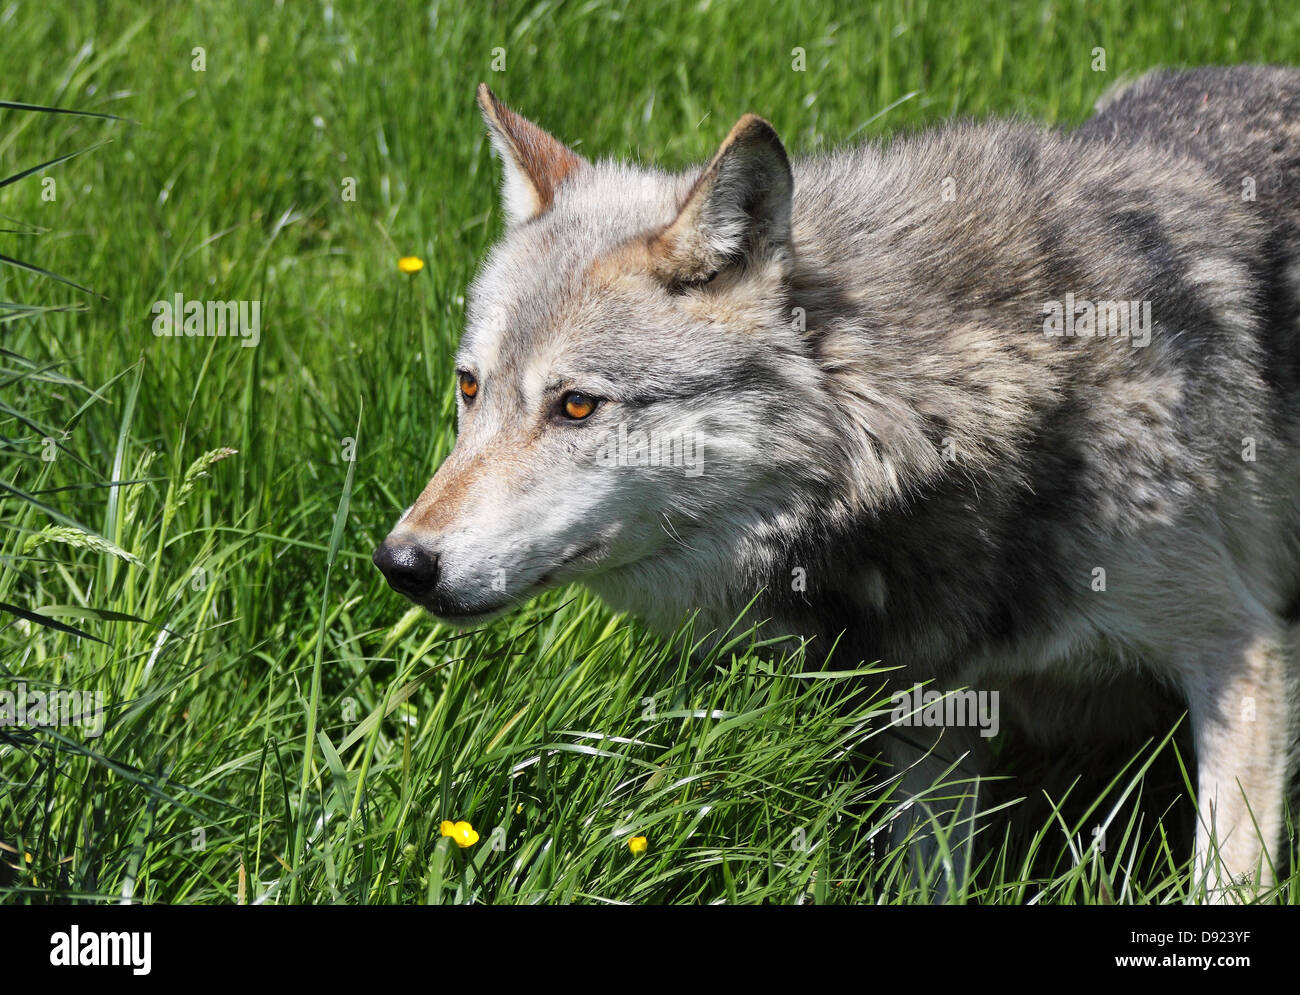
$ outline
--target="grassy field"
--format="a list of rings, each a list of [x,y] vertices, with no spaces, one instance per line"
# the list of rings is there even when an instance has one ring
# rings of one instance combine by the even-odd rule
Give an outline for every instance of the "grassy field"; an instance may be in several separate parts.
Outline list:
[[[501,223],[492,158],[472,95],[479,81],[590,156],[642,157],[675,167],[705,159],[738,115],[753,110],[773,120],[794,154],[964,115],[1018,114],[1056,125],[1081,121],[1106,86],[1155,65],[1245,61],[1300,62],[1300,6],[1284,3],[896,3],[574,2],[423,3],[17,3],[0,5],[0,99],[120,115],[128,122],[0,109],[0,178],[105,141],[110,143],[0,188],[0,251],[79,284],[0,264],[0,301],[77,309],[23,312],[1,305],[0,601],[21,611],[0,613],[0,688],[102,694],[107,723],[98,738],[74,727],[0,731],[0,900],[175,903],[930,902],[942,862],[913,879],[882,829],[898,801],[876,787],[886,774],[845,757],[871,726],[872,699],[847,716],[834,701],[884,682],[860,660],[761,660],[749,632],[702,660],[689,651],[702,632],[661,641],[576,589],[556,592],[484,630],[463,634],[433,623],[385,588],[368,555],[450,448],[454,434],[452,363],[469,278]],[[1044,799],[1027,780],[1008,786],[1006,802],[1019,816],[952,900],[992,903],[1177,902],[1186,899],[1186,808],[1118,805],[1119,799],[1186,794],[1175,741],[1106,766],[1084,758],[1070,799]],[[151,306],[174,297],[260,301],[261,342],[155,337]],[[463,850],[439,831],[444,820],[470,822],[480,839]],[[427,262],[414,277],[396,269],[404,254]],[[1283,901],[1300,900],[1300,876],[1278,887]],[[1108,846],[1088,849],[1103,824]]]

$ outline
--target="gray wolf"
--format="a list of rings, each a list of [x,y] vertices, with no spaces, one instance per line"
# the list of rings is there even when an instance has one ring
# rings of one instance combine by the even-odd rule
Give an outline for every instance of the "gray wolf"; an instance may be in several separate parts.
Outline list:
[[[853,658],[903,667],[903,684],[999,690],[1003,717],[1042,741],[1101,742],[1145,716],[1133,690],[1152,680],[1180,695],[1190,717],[1197,762],[1196,894],[1218,900],[1251,896],[1272,881],[1296,750],[1300,546],[1300,70],[1240,67],[1154,72],[1109,96],[1092,119],[1071,133],[1011,122],[964,123],[791,161],[771,124],[746,114],[705,166],[676,173],[617,161],[590,162],[480,88],[479,100],[504,176],[505,231],[472,285],[457,364],[458,437],[453,451],[373,556],[392,587],[440,618],[463,626],[487,619],[550,587],[577,581],[664,631],[692,612],[720,633],[742,614]],[[987,772],[986,742],[969,730],[912,725],[891,749],[915,797],[954,761],[977,778]],[[970,824],[977,788],[948,813]]]

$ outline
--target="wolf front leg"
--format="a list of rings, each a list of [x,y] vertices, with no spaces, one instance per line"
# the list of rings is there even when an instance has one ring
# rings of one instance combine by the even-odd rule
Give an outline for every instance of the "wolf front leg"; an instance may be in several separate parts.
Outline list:
[[[1260,623],[1220,645],[1216,654],[1200,656],[1183,673],[1195,743],[1197,767],[1198,819],[1195,857],[1196,893],[1217,904],[1249,899],[1273,881],[1273,862],[1278,859],[1285,798],[1289,780],[1294,739],[1294,705],[1293,640],[1281,624]]]
[[[973,730],[960,728],[913,728],[893,729],[885,739],[884,758],[892,765],[897,782],[898,809],[891,819],[890,837],[893,844],[909,846],[907,865],[911,885],[932,888],[932,902],[946,904],[961,895],[968,877],[979,808],[981,780],[988,768],[987,744]]]

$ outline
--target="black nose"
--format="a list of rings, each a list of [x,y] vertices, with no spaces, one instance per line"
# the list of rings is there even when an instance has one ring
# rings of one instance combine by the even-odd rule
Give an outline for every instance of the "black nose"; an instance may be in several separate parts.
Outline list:
[[[372,557],[373,563],[384,575],[389,585],[400,594],[413,599],[422,599],[432,591],[437,581],[437,556],[417,544],[398,542],[387,539],[376,548]]]

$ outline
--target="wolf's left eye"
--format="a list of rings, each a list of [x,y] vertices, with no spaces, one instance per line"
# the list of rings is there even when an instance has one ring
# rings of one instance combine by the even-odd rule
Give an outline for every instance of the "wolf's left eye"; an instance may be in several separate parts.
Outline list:
[[[460,391],[467,403],[473,400],[477,393],[478,389],[478,384],[473,375],[465,371],[458,372],[458,382]]]
[[[567,392],[562,399],[562,409],[565,416],[572,420],[582,420],[591,415],[599,404],[599,399],[590,396],[579,392]]]

